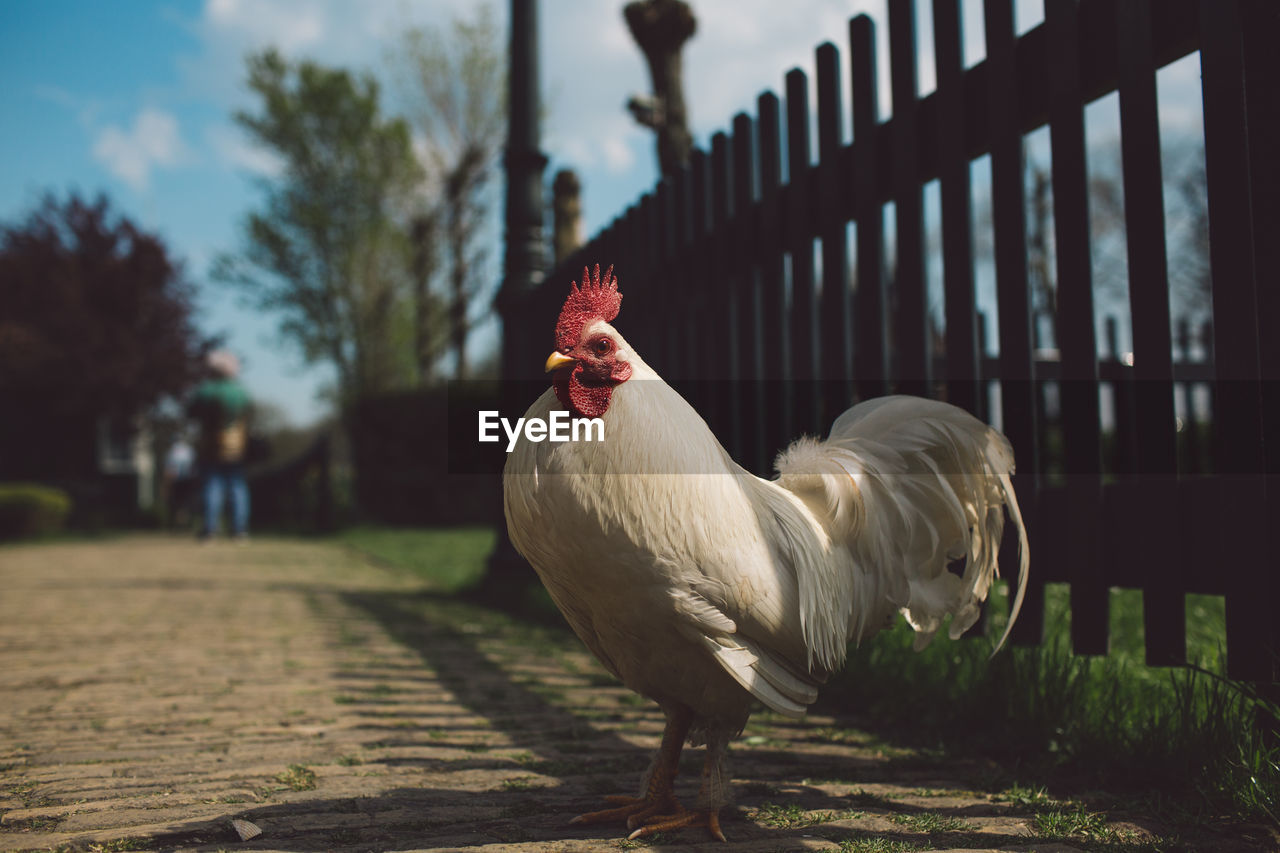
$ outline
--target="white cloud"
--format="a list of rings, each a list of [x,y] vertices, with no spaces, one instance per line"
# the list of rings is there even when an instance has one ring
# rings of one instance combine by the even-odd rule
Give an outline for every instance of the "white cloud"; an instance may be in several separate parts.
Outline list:
[[[287,54],[293,54],[322,43],[327,31],[327,17],[322,4],[309,0],[274,0],[268,3],[242,0],[207,0],[201,20],[208,28],[211,35],[220,35],[256,46],[274,45]]]
[[[139,113],[130,129],[123,129],[115,125],[110,125],[99,131],[92,149],[93,156],[115,176],[140,193],[147,189],[151,172],[155,167],[170,167],[180,164],[187,155],[187,150],[181,139],[176,118],[169,113],[156,109],[145,109]]]
[[[600,110],[598,116],[578,127],[577,122],[549,127],[543,146],[560,165],[568,166],[581,172],[601,169],[610,174],[620,174],[634,168],[637,162],[637,151],[651,152],[653,143],[649,132],[635,125],[619,104],[614,110]]]
[[[634,165],[636,158],[631,146],[626,138],[610,135],[601,140],[601,151],[605,167],[610,171],[616,173],[626,171]]]
[[[206,134],[206,139],[217,160],[224,168],[237,171],[245,171],[258,176],[272,177],[280,175],[285,167],[280,157],[270,150],[254,145],[232,126],[224,124],[219,124],[211,127]]]
[[[767,0],[704,0],[698,4],[699,30],[685,52],[693,129],[700,140],[719,130],[729,130],[733,115],[743,110],[754,115],[757,95],[768,89],[782,96],[785,73],[796,66],[807,71],[811,92],[814,86],[814,52],[818,44],[830,40],[840,51],[846,99],[848,66],[848,20],[862,13],[870,14],[877,20],[882,73],[887,72],[887,21],[884,15],[884,0],[847,0],[837,3],[826,0],[801,0],[783,5]]]
[[[91,128],[96,122],[98,117],[104,109],[105,105],[101,100],[80,96],[63,87],[45,84],[36,86],[33,90],[32,94],[41,99],[58,105],[73,113],[78,123],[86,128]]]

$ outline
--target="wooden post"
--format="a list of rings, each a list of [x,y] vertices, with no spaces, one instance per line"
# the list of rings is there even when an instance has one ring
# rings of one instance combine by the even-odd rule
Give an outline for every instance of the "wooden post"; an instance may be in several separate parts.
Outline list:
[[[552,183],[553,237],[554,263],[558,266],[582,245],[582,224],[581,183],[576,173],[568,168],[558,171]]]

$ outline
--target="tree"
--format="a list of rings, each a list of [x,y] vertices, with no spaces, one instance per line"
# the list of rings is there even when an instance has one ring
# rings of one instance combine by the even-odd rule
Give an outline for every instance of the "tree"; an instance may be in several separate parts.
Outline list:
[[[1163,188],[1171,311],[1174,318],[1202,321],[1211,314],[1211,277],[1209,264],[1207,187],[1203,141],[1190,136],[1175,136],[1166,140],[1162,160],[1166,165]],[[1123,174],[1120,152],[1117,146],[1094,160],[1099,164],[1089,184],[1095,257],[1095,272],[1101,296],[1114,303],[1123,303],[1128,297],[1128,271]]]
[[[164,399],[180,396],[201,373],[204,355],[215,344],[198,331],[193,321],[193,289],[161,238],[112,212],[104,195],[89,203],[72,193],[63,203],[50,194],[22,223],[0,227],[0,402],[5,476],[51,476],[82,473],[93,464],[91,432],[100,419],[130,426]]]
[[[672,175],[689,162],[692,151],[692,136],[688,128],[688,118],[683,86],[682,50],[686,41],[696,33],[696,19],[689,4],[681,0],[633,0],[624,7],[624,17],[634,40],[643,52],[650,70],[653,92],[652,98],[631,97],[627,105],[638,122],[654,130],[660,171],[663,176]]]
[[[477,238],[488,220],[496,164],[506,129],[506,60],[501,36],[489,5],[482,5],[471,20],[454,19],[446,31],[432,27],[418,27],[407,30],[391,51],[390,60],[401,83],[408,113],[421,137],[422,159],[437,202],[434,216],[423,221],[423,241],[442,231],[446,257],[444,265],[448,284],[448,321],[450,346],[455,354],[455,374],[461,379],[467,372],[465,345],[472,325],[479,317],[472,316],[471,305],[482,284],[480,273],[486,255]],[[433,323],[428,313],[419,311],[421,325]],[[419,339],[430,337],[428,329],[420,330]]]
[[[1193,138],[1176,136],[1166,142],[1162,160],[1166,165],[1163,187],[1171,315],[1175,320],[1204,321],[1211,314],[1211,279],[1208,254],[1207,195],[1203,143]],[[1123,315],[1128,312],[1129,278],[1123,175],[1119,144],[1090,150],[1089,208],[1091,228],[1092,280],[1100,312]],[[1027,153],[1025,171],[1028,278],[1038,346],[1058,346],[1056,250],[1052,226],[1053,192],[1050,167]],[[989,259],[995,250],[991,240],[992,210],[988,199],[978,214],[988,227],[978,229],[977,254]]]
[[[237,112],[236,121],[259,143],[278,155],[285,166],[280,176],[261,179],[265,205],[246,217],[242,254],[220,257],[214,275],[241,287],[257,307],[281,314],[281,333],[296,344],[308,361],[328,361],[337,372],[339,401],[346,403],[363,394],[411,384],[417,369],[413,342],[413,277],[408,226],[422,175],[412,151],[409,129],[403,120],[381,116],[378,84],[370,75],[355,79],[349,72],[308,62],[289,64],[272,49],[249,58],[249,88],[260,98],[259,112]]]

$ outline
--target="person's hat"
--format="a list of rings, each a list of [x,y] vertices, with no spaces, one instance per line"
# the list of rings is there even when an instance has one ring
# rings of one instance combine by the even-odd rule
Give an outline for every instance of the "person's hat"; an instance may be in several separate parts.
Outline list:
[[[216,373],[227,378],[233,378],[238,375],[240,367],[239,359],[229,350],[219,349],[209,353],[207,357],[207,363],[210,369]]]

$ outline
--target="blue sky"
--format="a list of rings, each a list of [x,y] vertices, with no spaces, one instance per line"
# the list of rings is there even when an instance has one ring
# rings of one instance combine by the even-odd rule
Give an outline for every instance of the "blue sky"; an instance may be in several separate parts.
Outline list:
[[[139,0],[109,3],[92,0],[11,0],[0,5],[0,109],[7,118],[0,146],[0,222],[13,223],[36,205],[44,192],[108,193],[117,209],[166,239],[199,290],[199,325],[207,332],[222,332],[246,363],[244,378],[255,396],[276,403],[297,425],[313,421],[325,412],[316,391],[329,381],[326,369],[307,366],[276,334],[274,319],[243,307],[238,295],[209,280],[209,263],[218,252],[236,249],[239,222],[261,199],[254,181],[271,170],[271,159],[252,147],[230,118],[234,109],[254,106],[243,88],[245,53],[273,44],[289,56],[372,72],[389,81],[384,59],[388,47],[405,25],[444,23],[476,5],[468,0]],[[545,112],[543,146],[551,159],[547,180],[560,167],[574,167],[583,179],[587,234],[592,233],[653,184],[656,175],[650,134],[633,124],[621,106],[630,93],[650,90],[646,69],[621,20],[621,3],[596,0],[540,0],[540,42]],[[848,18],[865,11],[880,22],[881,62],[888,63],[883,0],[692,0],[701,27],[686,50],[686,75],[694,134],[702,144],[766,88],[780,89],[785,71],[795,65],[812,70],[814,46],[827,39],[842,47]],[[1198,122],[1198,65],[1162,72],[1162,100],[1171,121]],[[968,64],[983,56],[980,0],[965,0]],[[927,1],[920,6],[921,90],[934,86]],[[1018,28],[1026,30],[1043,19],[1041,0],[1017,0]],[[1091,135],[1115,134],[1105,108],[1091,124]],[[489,277],[497,281],[502,251],[495,226]],[[492,3],[505,31],[507,3]],[[477,337],[479,347],[493,340],[492,327]],[[887,90],[880,97],[885,113],[892,105]]]

